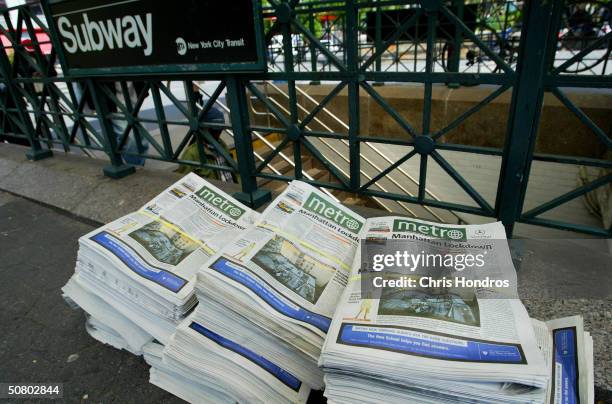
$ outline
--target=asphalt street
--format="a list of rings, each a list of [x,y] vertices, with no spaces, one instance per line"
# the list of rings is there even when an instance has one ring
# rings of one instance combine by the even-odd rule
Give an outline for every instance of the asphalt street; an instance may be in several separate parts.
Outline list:
[[[72,310],[62,299],[60,290],[74,271],[78,237],[91,230],[92,226],[56,211],[0,191],[0,304],[3,308],[0,313],[0,382],[40,382],[63,383],[65,402],[137,402],[178,403],[182,401],[148,382],[148,367],[142,358],[100,343],[89,336],[85,330],[85,318],[82,310]]]

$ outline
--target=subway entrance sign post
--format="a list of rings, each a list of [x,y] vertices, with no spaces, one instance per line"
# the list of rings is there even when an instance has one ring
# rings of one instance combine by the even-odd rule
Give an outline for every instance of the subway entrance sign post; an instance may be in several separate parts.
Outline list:
[[[52,0],[43,3],[55,39],[54,43],[59,46],[58,55],[66,72],[71,75],[88,76],[116,74],[163,74],[206,72],[252,72],[265,70],[264,48],[261,21],[258,1],[250,0],[175,0],[169,3],[149,0],[106,1],[102,0]]]

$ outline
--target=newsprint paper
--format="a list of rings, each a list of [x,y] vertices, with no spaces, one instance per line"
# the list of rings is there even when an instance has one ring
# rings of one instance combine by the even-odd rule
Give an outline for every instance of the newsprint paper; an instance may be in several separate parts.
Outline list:
[[[166,342],[178,323],[197,303],[194,290],[197,271],[213,254],[253,223],[259,214],[234,199],[208,182],[194,174],[188,174],[137,211],[120,218],[93,231],[79,239],[80,246],[75,274],[64,288],[65,296],[84,308],[88,306],[93,317],[104,315],[108,320],[115,317],[118,335],[126,335],[143,330],[159,341]],[[132,352],[139,352],[142,346],[130,346]],[[127,327],[125,319],[134,323],[135,327]],[[100,301],[107,306],[102,308]]]
[[[315,188],[303,182],[293,181],[285,191],[264,211],[259,221],[212,258],[198,275],[205,295],[218,297],[230,308],[309,355],[316,361],[339,299],[347,283],[352,262],[359,245],[359,234],[365,222],[363,218],[330,198]]]
[[[200,304],[189,317],[181,323],[163,350],[161,363],[155,364],[155,382],[177,392],[180,383],[200,384],[203,391],[223,392],[239,402],[304,402],[310,389],[323,389],[323,375],[317,364],[323,342],[336,307],[347,282],[351,265],[359,244],[359,234],[365,222],[363,218],[339,204],[317,189],[305,183],[293,181],[265,210],[254,224],[214,255],[198,273],[195,290]],[[248,382],[235,382],[239,378]]]
[[[299,181],[294,181],[265,210],[255,224],[214,255],[198,274],[196,289],[200,305],[193,315],[193,321],[220,335],[226,336],[246,348],[278,364],[314,389],[323,389],[323,374],[317,365],[322,345],[341,295],[347,283],[351,265],[359,244],[359,234],[366,220],[310,185]]]
[[[361,237],[376,247],[400,240],[410,251],[409,258],[450,257],[450,268],[443,265],[423,273],[423,261],[406,271],[414,261],[406,260],[395,264],[393,256],[385,262],[391,268],[383,272],[370,271],[383,261],[373,256],[361,257],[370,250],[362,249],[357,253],[349,281],[331,325],[319,363],[325,372],[326,396],[336,402],[350,402],[352,398],[377,403],[377,392],[385,391],[385,402],[400,402],[406,400],[440,402],[460,400],[478,400],[502,402],[519,402],[544,401],[548,376],[547,367],[539,350],[529,316],[521,302],[516,297],[516,276],[501,222],[482,225],[445,225],[392,216],[368,219]],[[485,263],[484,268],[464,268],[466,254],[471,254]],[[388,283],[371,290],[363,289],[362,277],[380,286],[385,278]],[[474,287],[458,287],[455,278],[461,279]]]

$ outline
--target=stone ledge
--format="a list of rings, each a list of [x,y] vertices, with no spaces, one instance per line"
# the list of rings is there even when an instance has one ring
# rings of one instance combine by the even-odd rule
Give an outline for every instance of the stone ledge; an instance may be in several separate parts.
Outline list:
[[[142,169],[138,169],[136,174],[117,180],[104,177],[102,170],[109,162],[55,151],[52,158],[32,162],[26,159],[25,154],[28,148],[3,143],[0,147],[0,189],[62,210],[96,223],[106,223],[137,209],[160,192],[182,176],[173,172]]]

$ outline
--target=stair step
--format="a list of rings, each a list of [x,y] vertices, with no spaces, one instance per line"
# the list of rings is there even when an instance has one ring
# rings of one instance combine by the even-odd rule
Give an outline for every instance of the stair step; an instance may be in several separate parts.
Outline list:
[[[281,158],[277,160],[273,159],[273,160],[269,165],[282,174],[286,174],[288,173],[292,174],[294,169],[294,166],[285,160]]]
[[[328,171],[326,170],[321,169],[312,167],[304,171],[307,173],[314,179],[312,180],[319,180],[324,177],[328,174]]]
[[[258,187],[264,187],[274,193],[280,193],[287,187],[288,183],[284,181],[280,180],[274,180],[266,178],[261,178],[257,179]]]
[[[336,197],[343,203],[360,206],[363,206],[378,209],[382,208],[379,203],[372,198],[353,194],[348,192],[342,191],[334,191],[333,193],[335,197]]]

